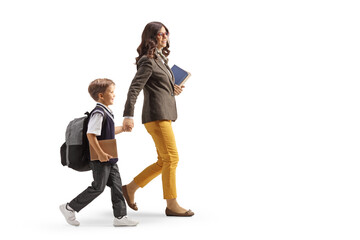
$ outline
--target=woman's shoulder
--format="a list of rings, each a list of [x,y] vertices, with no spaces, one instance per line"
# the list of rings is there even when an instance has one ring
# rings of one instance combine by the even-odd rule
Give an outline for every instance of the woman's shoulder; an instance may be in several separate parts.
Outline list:
[[[153,62],[154,59],[152,58],[150,58],[146,55],[142,55],[144,56],[141,56],[138,62],[138,63],[149,62]]]
[[[149,67],[151,66],[152,68],[154,61],[154,59],[147,57],[149,56],[144,55],[138,60],[137,65],[138,67],[143,66],[149,66]]]

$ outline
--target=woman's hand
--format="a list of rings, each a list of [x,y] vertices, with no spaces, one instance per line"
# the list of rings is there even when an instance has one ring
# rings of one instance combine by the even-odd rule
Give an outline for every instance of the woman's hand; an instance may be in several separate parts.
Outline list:
[[[185,87],[186,86],[181,86],[181,87],[177,85],[175,85],[174,91],[176,96],[178,96],[183,90],[181,89]]]
[[[123,131],[130,132],[131,132],[133,127],[134,127],[134,123],[133,119],[128,118],[124,118],[123,123]]]

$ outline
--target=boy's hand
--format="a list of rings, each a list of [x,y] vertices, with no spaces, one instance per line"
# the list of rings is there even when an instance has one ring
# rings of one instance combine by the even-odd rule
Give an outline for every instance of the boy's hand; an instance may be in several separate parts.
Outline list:
[[[118,134],[124,132],[124,130],[123,126],[116,126],[115,129],[115,134]]]
[[[93,147],[97,154],[100,161],[101,162],[105,162],[109,161],[109,159],[113,158],[112,156],[104,152],[103,151],[100,147],[100,146],[95,134],[88,133],[87,135],[89,142],[89,144]]]
[[[112,158],[114,158],[112,156],[104,152],[102,154],[98,154],[98,155],[100,162],[106,162],[110,160]]]

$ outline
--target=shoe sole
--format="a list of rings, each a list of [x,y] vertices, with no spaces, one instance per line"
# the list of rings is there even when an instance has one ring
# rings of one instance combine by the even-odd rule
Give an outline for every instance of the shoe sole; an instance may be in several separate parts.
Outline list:
[[[137,225],[138,224],[134,225],[115,225],[113,224],[114,227],[136,227]]]

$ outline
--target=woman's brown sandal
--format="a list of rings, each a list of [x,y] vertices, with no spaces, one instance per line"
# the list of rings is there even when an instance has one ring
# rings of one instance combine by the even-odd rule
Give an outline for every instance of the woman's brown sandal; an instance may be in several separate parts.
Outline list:
[[[166,216],[171,216],[186,217],[190,217],[194,215],[194,214],[195,213],[190,210],[186,211],[188,212],[182,213],[178,213],[174,212],[171,210],[167,208],[166,207],[165,214],[166,212]]]
[[[127,185],[126,185],[122,186],[122,188],[123,194],[127,203],[130,208],[136,211],[138,210],[138,208],[136,204],[137,203],[131,203],[129,197],[127,189]]]

